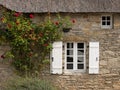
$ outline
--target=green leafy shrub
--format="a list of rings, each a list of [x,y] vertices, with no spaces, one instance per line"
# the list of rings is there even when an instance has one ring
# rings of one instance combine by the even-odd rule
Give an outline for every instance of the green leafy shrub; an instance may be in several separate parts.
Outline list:
[[[1,37],[3,41],[4,40],[9,44],[11,49],[7,55],[5,54],[1,55],[3,59],[9,58],[9,57],[13,59],[13,64],[17,70],[23,73],[39,70],[44,63],[46,59],[46,57],[49,53],[52,48],[52,42],[57,41],[55,40],[60,40],[62,35],[61,32],[63,27],[66,27],[71,24],[68,24],[69,21],[67,17],[66,19],[68,20],[63,19],[59,17],[58,16],[57,21],[52,21],[50,18],[38,24],[33,23],[31,19],[35,18],[33,14],[28,15],[28,17],[27,17],[23,14],[18,12],[6,11],[3,13],[3,18],[2,16],[1,20],[6,26],[6,29],[4,30],[0,30],[0,39]],[[73,20],[72,22],[74,23],[75,21]],[[71,21],[69,22],[71,23]]]
[[[39,78],[15,78],[10,80],[9,80],[5,87],[5,90],[58,90],[54,87],[48,82],[44,80],[40,80]]]

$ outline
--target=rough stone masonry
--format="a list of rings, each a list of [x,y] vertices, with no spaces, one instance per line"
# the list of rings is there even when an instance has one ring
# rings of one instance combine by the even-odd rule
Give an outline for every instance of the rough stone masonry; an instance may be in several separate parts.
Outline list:
[[[55,84],[55,85],[60,87],[61,89],[62,90],[120,90],[120,15],[118,14],[108,13],[113,16],[113,25],[111,29],[102,29],[101,26],[101,15],[104,15],[105,13],[84,13],[80,14],[70,14],[71,17],[76,19],[77,21],[76,23],[70,32],[66,33],[64,33],[63,37],[63,41],[66,42],[85,42],[88,47],[88,43],[91,41],[96,41],[100,42],[100,61],[99,66],[100,64],[100,70],[98,75],[92,75],[88,74],[89,65],[88,67],[89,62],[88,59],[89,49],[87,46],[86,50],[86,67],[87,69],[85,73],[75,74],[69,75],[65,75],[64,73],[61,75],[52,75],[48,74],[47,77],[49,76],[50,80],[52,80]],[[64,70],[64,66],[63,64],[63,68]],[[64,56],[63,59],[64,61]]]
[[[89,75],[88,72],[89,67],[88,66],[89,62],[88,60],[89,48],[86,48],[86,72],[84,73],[69,75],[61,74],[63,75],[52,75],[49,73],[49,69],[43,72],[43,78],[51,80],[55,85],[61,88],[61,90],[120,90],[120,15],[116,13],[107,13],[113,16],[113,24],[112,29],[101,29],[101,15],[104,15],[105,13],[80,13],[82,14],[76,13],[78,14],[69,14],[71,17],[76,19],[77,21],[70,32],[66,33],[63,34],[63,41],[65,42],[69,41],[76,42],[85,42],[87,46],[90,41],[96,41],[100,42],[100,64],[99,62],[100,67],[100,71],[98,75]],[[42,20],[44,18],[44,14],[35,14],[35,19],[32,21],[37,22],[38,22]],[[6,50],[6,46],[0,46],[0,55]],[[3,73],[0,70],[1,74]],[[63,68],[64,70],[64,66],[63,64]],[[0,60],[2,60],[1,58]],[[64,61],[64,58],[63,59]]]

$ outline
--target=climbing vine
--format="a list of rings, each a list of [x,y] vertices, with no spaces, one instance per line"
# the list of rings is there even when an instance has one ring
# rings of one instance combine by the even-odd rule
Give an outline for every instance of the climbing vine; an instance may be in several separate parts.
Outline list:
[[[61,32],[65,22],[66,21],[60,18],[62,17],[59,16],[55,18],[57,18],[56,21],[52,21],[50,18],[38,24],[33,23],[31,19],[35,18],[34,17],[34,14],[30,14],[26,16],[25,14],[18,12],[6,11],[8,12],[4,12],[2,18],[1,16],[1,21],[4,23],[5,27],[5,29],[0,30],[0,37],[5,39],[1,39],[8,43],[11,49],[6,53],[2,55],[1,54],[1,58],[5,59],[6,58],[11,58],[12,56],[13,61],[12,63],[18,71],[23,72],[29,71],[28,72],[35,70],[39,70],[41,67],[46,61],[46,57],[49,53],[52,48],[52,41],[53,43],[56,39],[57,40],[61,39],[62,32]],[[68,22],[71,24],[72,23],[75,23],[75,20],[73,20]]]

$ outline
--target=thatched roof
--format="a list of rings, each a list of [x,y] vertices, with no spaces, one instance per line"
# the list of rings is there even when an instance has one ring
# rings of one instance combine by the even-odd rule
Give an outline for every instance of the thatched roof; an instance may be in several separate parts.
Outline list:
[[[0,4],[9,9],[14,10],[18,12],[25,12],[42,13],[47,12],[49,11],[54,13],[55,12],[70,12],[74,13],[85,12],[120,12],[120,0],[0,0]]]

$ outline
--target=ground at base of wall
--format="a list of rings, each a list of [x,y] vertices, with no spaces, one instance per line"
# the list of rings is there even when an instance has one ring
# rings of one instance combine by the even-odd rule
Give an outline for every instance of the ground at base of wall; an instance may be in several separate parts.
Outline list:
[[[40,74],[40,78],[44,79],[45,80],[49,80],[52,84],[53,82],[55,86],[60,88],[60,90],[120,90],[120,75],[112,74],[96,75],[83,74],[79,75],[52,75],[47,73],[49,72],[45,73],[41,75]],[[11,66],[7,65],[0,64],[0,86],[0,90],[2,90],[1,88],[3,87],[2,85],[11,77],[12,77],[16,76],[15,72],[12,70],[14,70]]]

